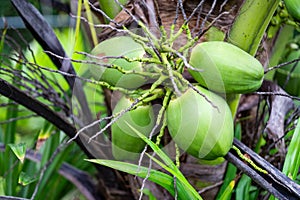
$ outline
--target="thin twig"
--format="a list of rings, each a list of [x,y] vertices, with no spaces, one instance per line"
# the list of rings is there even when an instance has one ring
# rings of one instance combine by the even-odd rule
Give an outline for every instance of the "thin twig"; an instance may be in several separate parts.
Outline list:
[[[78,18],[85,22],[86,23],[93,26],[93,27],[98,28],[109,28],[115,31],[119,32],[128,33],[128,31],[124,29],[120,29],[113,26],[109,24],[94,24],[90,22],[84,17],[81,16],[81,17],[76,16],[72,14],[70,14],[70,16],[76,19]]]
[[[194,18],[194,16],[203,4],[205,1],[206,0],[203,0],[199,2],[197,6],[193,11],[192,13],[186,21],[187,24],[192,18],[193,16]]]
[[[223,180],[218,182],[217,182],[214,184],[206,187],[198,191],[199,194],[206,192],[215,188],[223,184],[224,181]]]
[[[93,122],[85,126],[76,132],[77,133],[66,142],[69,143],[70,143],[76,139],[77,139],[80,134],[88,129],[93,127],[99,124],[103,121],[112,119],[113,117],[114,116],[110,116],[106,117],[96,120]]]
[[[202,22],[202,23],[199,30],[198,35],[201,35],[203,31],[202,31],[205,25],[205,24],[213,11],[215,7],[217,0],[214,0],[211,8],[207,14]]]
[[[300,58],[296,59],[294,59],[294,60],[282,63],[273,67],[271,67],[264,71],[266,72],[264,72],[265,74],[275,69],[280,68],[293,63],[298,62],[300,61]]]
[[[182,0],[178,0],[180,9],[181,9],[182,14],[184,21],[187,21],[187,17],[184,9]]]
[[[94,139],[100,135],[105,131],[120,118],[126,113],[135,107],[140,101],[137,98],[129,107],[114,115],[112,115],[113,119],[104,127],[101,130],[91,137],[89,138],[88,143],[89,143]]]
[[[292,96],[288,94],[284,93],[276,92],[253,92],[253,94],[255,94],[267,96],[276,96],[274,95],[282,96],[290,98],[294,100],[300,101],[300,97]]]

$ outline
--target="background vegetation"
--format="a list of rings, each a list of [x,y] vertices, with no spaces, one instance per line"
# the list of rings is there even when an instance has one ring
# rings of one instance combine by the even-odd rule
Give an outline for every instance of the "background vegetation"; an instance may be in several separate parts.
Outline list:
[[[130,1],[127,7],[131,9],[133,16],[121,10],[128,1],[101,1],[46,0],[40,1],[6,0],[1,2],[0,11],[3,18],[1,25],[0,58],[0,156],[0,198],[23,199],[194,199],[300,199],[300,131],[299,114],[300,58],[299,21],[288,13],[283,1],[275,0],[269,1],[243,0],[216,1],[212,0],[196,1],[187,0],[175,2],[159,1],[160,9],[159,15],[166,30],[170,32],[170,26],[176,17],[175,30],[180,30],[184,32],[174,44],[180,47],[188,43],[186,34],[196,26],[193,37],[201,36],[201,40],[225,40],[234,44],[254,56],[265,66],[265,80],[260,89],[252,93],[241,95],[228,95],[227,100],[235,116],[235,135],[234,146],[225,157],[225,162],[217,164],[197,159],[182,152],[169,154],[159,148],[170,141],[170,136],[166,133],[160,145],[140,134],[154,156],[145,163],[116,161],[110,156],[110,127],[112,108],[109,99],[113,98],[106,84],[97,82],[86,69],[91,51],[98,43],[121,33],[125,28],[120,23],[136,33],[143,32],[147,37],[146,26],[151,27],[151,18],[146,20],[137,14],[143,9],[137,1]],[[185,12],[188,16],[197,10],[195,17],[188,21],[183,17]],[[89,140],[99,131],[104,133],[94,140]],[[180,28],[185,19],[190,29]],[[134,17],[143,22],[145,27],[135,21]],[[112,44],[112,49],[118,48],[118,44]],[[188,59],[188,50],[185,55]]]

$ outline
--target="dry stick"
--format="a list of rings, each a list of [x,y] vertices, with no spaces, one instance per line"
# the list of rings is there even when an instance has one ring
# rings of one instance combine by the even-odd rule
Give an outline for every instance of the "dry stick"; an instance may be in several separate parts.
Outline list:
[[[50,93],[55,95],[58,96],[56,91],[52,89],[52,87],[49,82],[48,80],[39,68],[34,68],[37,64],[32,65],[28,62],[26,58],[23,58],[22,61],[19,59],[18,60],[19,55],[15,55],[16,57],[11,56],[9,55],[1,54],[1,55],[6,57],[16,62],[17,63],[22,64],[28,68],[30,72],[33,72],[30,74],[25,71],[23,71],[15,70],[12,66],[11,68],[9,63],[5,65],[12,69],[12,74],[14,74],[14,76],[19,76],[20,79],[24,80],[33,85],[37,88],[42,90],[43,91],[48,94],[50,94]],[[59,88],[61,92],[65,94],[65,91],[61,88],[59,84],[55,83],[56,87],[58,87]],[[57,104],[57,102],[60,102],[61,104],[60,98],[56,98],[55,104]],[[46,83],[46,86],[45,86],[40,82],[36,81],[39,79],[42,80],[45,85]],[[6,70],[5,68],[1,68],[1,70],[5,71]],[[26,74],[22,76],[21,74]],[[66,97],[68,96],[67,94]]]
[[[202,71],[204,70],[196,68],[192,66],[188,63],[187,58],[178,52],[176,50],[175,54],[180,58],[181,58],[185,65],[185,67],[194,71],[200,72],[204,72]]]
[[[272,185],[273,189],[270,192],[274,190],[274,188],[277,188],[281,191],[279,192],[283,192],[287,193],[288,191],[294,195],[290,197],[298,197],[295,199],[300,199],[300,185],[297,184],[272,165],[257,154],[245,145],[236,139],[234,139],[234,145],[236,146],[242,151],[248,154],[254,162],[262,167],[267,171],[268,171],[268,175],[266,175],[262,174],[263,178],[264,181],[268,180],[265,178],[269,178],[273,181],[270,184],[268,181],[267,186]],[[264,187],[266,183],[261,184],[263,185],[260,184],[260,186]],[[258,176],[257,171],[255,175],[256,176]],[[259,178],[261,179],[261,177],[259,174]],[[245,171],[243,170],[243,172],[247,172]],[[252,179],[255,180],[256,182],[256,179]],[[253,170],[252,167],[251,170]]]
[[[29,31],[32,33],[35,38],[41,45],[44,49],[49,51],[54,50],[59,54],[64,56],[66,53],[60,43],[52,29],[41,14],[33,5],[29,3],[24,0],[11,0],[11,1],[21,17]],[[74,91],[77,98],[80,103],[82,109],[84,109],[88,116],[86,117],[92,117],[82,88],[81,83],[77,83],[77,87],[74,88],[75,80],[69,77],[65,77],[65,78],[69,85],[72,90],[74,94]],[[57,58],[49,56],[52,61],[60,70],[75,74],[76,73],[71,63],[67,62],[63,62]]]
[[[207,102],[211,104],[211,106],[217,109],[218,111],[219,112],[220,112],[219,108],[209,99],[202,93],[193,85],[187,80],[184,78],[183,78],[181,74],[177,73],[176,74],[177,76],[181,76],[179,77],[180,79],[181,80],[189,86],[187,87],[190,87],[191,88],[204,98]]]
[[[9,68],[9,69],[5,68],[6,67],[1,67],[0,70],[8,72],[11,72],[11,74],[14,74],[14,76],[19,76],[17,77],[24,80],[25,77],[28,77],[25,79],[30,80],[35,80],[39,78],[40,76],[41,75],[36,73],[37,70],[35,69],[31,69],[32,66],[28,66],[27,64],[27,60],[24,59],[23,61],[18,58],[20,56],[16,55],[13,55],[13,56],[6,54],[0,54],[2,57],[6,57],[7,58],[11,61],[13,61],[19,64],[23,64],[24,65],[28,68],[30,69],[31,74],[30,74],[27,72],[16,69],[15,68],[15,67],[10,65],[12,64],[4,61],[2,62],[5,66]],[[36,83],[42,86],[42,83],[38,82]],[[26,76],[21,77],[22,75],[20,74],[25,74]],[[8,70],[10,69],[10,71]]]
[[[95,59],[100,61],[106,59],[126,59],[126,57],[122,56],[124,55],[116,56],[100,56],[91,54],[83,51],[84,52],[78,51],[73,52],[80,55],[83,55],[89,58]],[[77,60],[78,62],[81,61],[85,62],[87,60]],[[142,59],[141,61],[137,59],[134,61],[142,62]],[[68,58],[62,58],[65,59],[70,59]]]
[[[94,84],[103,86],[109,89],[114,90],[120,91],[126,94],[133,94],[137,92],[134,90],[128,90],[121,87],[112,86],[106,82],[102,81],[91,80],[91,79],[81,77],[75,74],[70,73],[58,70],[56,70],[41,66],[37,65],[38,68],[51,72],[60,74],[67,77],[73,77],[83,81],[86,82]],[[128,74],[132,73],[141,75],[142,76],[156,77],[156,74],[152,73],[135,71],[128,71],[124,70],[119,66],[108,64],[103,64],[104,67],[111,68],[115,69],[124,74]],[[93,61],[86,61],[73,59],[62,57],[59,56],[51,52],[47,52],[50,54],[52,54],[63,59],[71,60],[72,62],[85,63],[98,65],[100,63]],[[34,64],[30,63],[33,65],[36,65]]]
[[[15,38],[10,37],[12,36],[6,35],[5,37],[5,41],[9,41],[10,42],[9,45],[10,43],[9,47],[11,48],[22,55],[21,57],[23,58],[25,57],[23,53],[22,48],[18,42],[16,42]]]
[[[171,65],[171,64],[167,58],[166,55],[162,55],[161,57],[162,57],[165,67],[166,65],[166,70],[167,70],[169,75],[169,79],[170,79],[174,90],[177,96],[181,96],[181,92],[180,92],[176,83],[175,82],[173,72]]]
[[[99,63],[95,61],[84,60],[80,60],[74,59],[68,57],[60,56],[54,53],[49,51],[45,51],[45,53],[48,53],[60,59],[66,60],[77,63],[88,64],[92,64],[97,65],[101,64],[101,66],[109,68],[113,65],[111,64],[109,64]],[[88,57],[93,57],[97,59],[98,60],[110,58],[120,58],[116,56],[106,56],[100,57],[91,55]],[[74,76],[75,77],[76,77],[75,73]]]
[[[284,196],[278,191],[272,187],[269,183],[254,170],[238,158],[233,155],[230,151],[225,157],[228,161],[232,163],[243,172],[249,176],[252,179],[262,187],[273,194],[275,197],[284,200],[290,200]]]
[[[32,33],[34,37],[42,46],[44,50],[53,51],[62,56],[66,56],[66,53],[50,25],[47,22],[41,14],[33,5],[29,3],[24,0],[11,0],[11,1],[21,17],[25,24],[28,30]],[[84,110],[85,114],[85,118],[82,119],[84,123],[88,122],[92,120],[92,115],[84,92],[82,83],[73,78],[69,77],[64,77],[68,84],[71,90],[72,94],[74,94],[79,103],[81,110]],[[73,66],[71,62],[59,59],[48,54],[49,57],[59,70],[74,74],[76,74]]]
[[[124,55],[116,56],[101,56],[101,57],[90,54],[85,52],[75,51],[75,53],[86,56],[86,57],[91,58],[98,60],[108,59],[112,58],[113,59],[123,59],[127,61],[128,62],[136,62],[152,64],[158,64],[158,65],[162,64],[161,62],[154,58],[144,58],[146,57],[138,58],[140,57],[134,58],[130,58]],[[108,64],[104,64],[104,66],[106,65],[110,66]],[[80,61],[82,60],[77,60]],[[102,63],[101,64],[102,66]],[[150,73],[149,74],[150,76]]]

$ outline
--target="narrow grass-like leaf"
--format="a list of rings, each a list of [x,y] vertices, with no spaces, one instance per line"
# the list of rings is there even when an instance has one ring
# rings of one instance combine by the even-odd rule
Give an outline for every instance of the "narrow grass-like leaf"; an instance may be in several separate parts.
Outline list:
[[[89,27],[91,32],[92,42],[93,40],[93,44],[95,47],[98,43],[97,35],[94,25],[92,13],[89,5],[87,0],[84,0],[84,6],[86,10],[86,12],[87,18],[89,22]]]
[[[235,188],[236,181],[234,180],[232,180],[225,189],[223,193],[222,194],[218,199],[223,200],[230,200],[231,198],[231,197],[233,190],[234,186]]]
[[[186,189],[188,191],[193,194],[194,198],[199,199],[203,199],[200,196],[195,190],[189,183],[180,171],[178,170],[179,172],[174,171],[165,165],[157,159],[155,157],[148,155],[150,158],[163,168],[176,177],[183,185]]]
[[[5,192],[4,187],[5,181],[3,177],[0,177],[0,195],[5,195]]]
[[[21,172],[19,176],[19,178],[18,183],[22,185],[22,186],[26,186],[30,184],[31,183],[35,182],[37,179],[38,178],[29,175],[24,172]]]
[[[6,150],[6,151],[4,155],[4,163],[0,164],[3,165],[4,171],[7,171],[12,170],[7,175],[5,178],[6,184],[5,191],[6,189],[6,195],[14,195],[16,194],[18,175],[19,172],[17,167],[12,168],[13,164],[14,166],[15,159],[7,145]],[[6,125],[5,133],[4,138],[4,143],[7,144],[12,144],[15,142],[17,126],[17,121],[12,121]],[[19,115],[18,105],[13,104],[8,106],[7,105],[6,116],[6,120],[16,119]],[[17,71],[22,69],[22,65],[18,62],[17,61],[14,67]],[[16,85],[19,81],[17,77],[13,77],[12,84],[16,83]],[[9,100],[8,103],[12,103],[15,101]]]
[[[20,143],[18,144],[8,144],[8,145],[12,151],[21,162],[21,163],[25,163],[24,162],[26,151],[26,144],[24,143]]]
[[[50,123],[46,122],[45,121],[44,127],[40,130],[36,140],[35,143],[36,144],[35,147],[36,151],[40,151],[40,149],[45,143],[51,135],[54,128]]]
[[[143,188],[143,195],[144,193],[147,197],[148,195],[149,200],[157,200],[157,199],[149,189],[145,188],[144,190]]]
[[[5,38],[7,31],[7,27],[5,27],[2,32],[0,43],[0,52],[4,51],[3,50]],[[2,63],[2,56],[0,54],[1,61],[1,65]]]
[[[143,134],[141,133],[132,126],[127,122],[125,122],[132,130],[135,134],[136,134],[148,144],[151,148],[164,162],[167,166],[175,172],[179,172],[180,173],[179,169],[176,166],[173,162],[159,147],[159,146],[154,143]]]
[[[154,161],[162,167],[167,170],[174,175],[177,179],[181,181],[189,192],[191,192],[194,196],[194,198],[201,199],[203,199],[201,197],[189,183],[184,176],[173,162],[168,156],[168,155],[163,152],[162,149],[158,148],[160,147],[154,143],[143,134],[141,133],[132,126],[129,123],[125,122],[132,130],[135,133],[146,142],[159,157],[163,160],[166,165],[165,165],[153,157],[150,158],[154,160]]]
[[[54,152],[56,151],[60,143],[60,133],[57,129],[57,132],[50,137],[48,139],[45,143],[43,147],[41,149],[41,153],[43,156],[41,160],[41,166],[43,166],[47,165]],[[60,154],[59,153],[56,157],[47,168],[46,172],[44,173],[43,178],[39,186],[39,190],[36,197],[38,200],[39,196],[39,195],[43,196],[42,194],[43,192],[47,187],[52,178],[53,180],[54,178],[55,172],[57,168],[62,161],[58,158],[62,155]],[[53,130],[56,128],[51,125],[53,129],[51,130]],[[46,122],[46,127],[48,123],[49,122]]]
[[[86,159],[87,161],[110,167],[114,169],[118,170],[134,175],[144,178],[149,174],[148,180],[153,182],[161,186],[171,193],[170,194],[174,196],[175,194],[174,184],[174,180],[172,176],[156,170],[146,168],[146,167],[136,165],[124,162],[111,160],[93,159]],[[176,183],[177,183],[177,190],[179,199],[185,200],[186,199],[192,199],[190,200],[197,199],[192,194],[187,191],[183,184],[178,180]]]
[[[294,133],[292,139],[288,148],[288,151],[285,160],[283,168],[283,173],[290,177],[291,179],[295,179],[297,176],[299,170],[300,164],[300,123],[300,119],[299,117],[296,128],[294,131]]]
[[[17,194],[17,183],[18,179],[20,162],[19,162],[14,154],[11,150],[9,146],[7,145],[5,149],[5,154],[4,163],[1,163],[1,165],[5,165],[5,171],[3,172],[7,172],[4,181],[5,179],[5,188],[4,186],[5,191],[5,195],[13,196]]]
[[[250,194],[251,178],[244,174],[243,174],[236,188],[236,198],[234,199],[238,199],[249,200]]]
[[[235,186],[235,182],[234,177],[235,179],[237,169],[233,164],[229,163],[227,168],[226,173],[222,186],[219,191],[217,198],[218,199],[230,199],[231,196],[234,188],[230,189],[232,185],[233,187]]]
[[[236,176],[237,169],[233,164],[229,163],[228,164],[225,176],[223,182],[223,183],[218,193],[217,198],[218,199],[222,199],[227,196],[230,196],[227,194],[223,194],[225,193],[229,193],[230,183],[232,186],[232,181],[236,181],[234,180]],[[241,124],[239,123],[237,123],[235,127],[234,137],[235,136],[239,141],[241,138]],[[233,190],[231,190],[230,197],[232,194]],[[235,187],[235,182],[234,185]]]

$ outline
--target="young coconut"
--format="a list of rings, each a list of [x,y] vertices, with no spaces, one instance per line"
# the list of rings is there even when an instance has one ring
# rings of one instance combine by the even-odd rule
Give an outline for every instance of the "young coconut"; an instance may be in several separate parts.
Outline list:
[[[112,152],[114,157],[118,160],[135,160],[139,157],[140,153],[144,148],[146,143],[132,130],[135,129],[139,132],[144,134],[148,137],[155,123],[153,110],[151,104],[146,104],[148,105],[143,105],[139,106],[135,109],[127,112],[122,116],[111,126],[112,138]],[[113,114],[119,113],[123,110],[129,108],[133,104],[133,100],[124,96],[123,96],[116,105],[113,111]]]
[[[196,87],[211,103],[207,101],[204,97],[191,88],[190,88],[179,97],[175,98],[170,101],[166,111],[167,117],[167,123],[168,129],[175,143],[183,150],[195,157],[206,160],[214,160],[227,154],[231,147],[233,142],[233,136],[234,132],[233,127],[233,121],[231,112],[225,100],[221,97],[201,87],[197,86]]]
[[[124,74],[117,69],[109,66],[114,65],[119,67],[123,70],[130,71],[142,71],[142,63],[137,61],[129,62],[125,59],[120,56],[124,56],[131,59],[140,59],[144,56],[145,52],[142,46],[136,42],[130,37],[126,36],[120,36],[108,39],[100,43],[92,50],[91,55],[96,56],[103,59],[94,58],[91,60],[98,63],[89,66],[89,70],[91,74],[94,79],[107,82],[111,85],[125,88],[130,89],[134,89],[139,87],[145,83],[146,81],[144,77],[140,75],[132,73],[128,74]],[[110,57],[116,57],[114,58],[108,58]]]
[[[295,19],[300,21],[300,1],[298,0],[284,0],[286,6],[288,11]]]
[[[264,75],[264,70],[260,62],[248,53],[233,45],[222,41],[211,41],[209,42],[204,42],[199,44],[192,49],[190,60],[190,64],[194,67],[204,71],[194,71],[189,68],[189,72],[198,83],[210,90],[221,93],[247,93],[255,91],[261,86]]]

